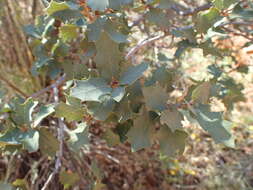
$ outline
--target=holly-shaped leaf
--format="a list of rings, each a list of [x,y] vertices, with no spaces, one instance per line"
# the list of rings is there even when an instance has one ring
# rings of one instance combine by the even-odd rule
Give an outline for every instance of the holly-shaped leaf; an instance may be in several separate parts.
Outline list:
[[[42,120],[51,114],[54,113],[55,109],[54,111],[54,105],[50,104],[48,105],[47,105],[40,107],[39,111],[36,114],[34,118],[33,126],[36,127],[39,125]]]
[[[137,151],[144,148],[151,146],[151,138],[154,131],[154,126],[153,128],[152,123],[149,118],[147,110],[143,109],[141,115],[134,120],[134,124],[130,129],[127,134],[128,139],[131,144],[132,149],[133,151]]]
[[[119,64],[122,58],[121,53],[119,50],[119,45],[110,38],[106,32],[102,32],[100,35],[100,37],[95,43],[97,51],[97,53],[95,59],[96,64],[101,75],[101,76],[109,81],[113,78],[117,79],[119,76]]]
[[[196,22],[196,27],[198,32],[203,33],[207,32],[207,30],[213,26],[218,19],[219,17],[219,10],[216,8],[212,8],[206,11],[202,12],[201,12],[197,15]]]
[[[118,102],[120,102],[124,96],[126,92],[125,91],[125,87],[116,87],[118,88],[113,88],[112,91],[111,95],[114,100]]]
[[[183,119],[184,119],[182,114],[176,109],[175,108],[171,108],[171,109],[164,110],[161,114],[160,120],[161,124],[165,124],[170,128],[172,132],[175,132],[175,130],[181,130],[182,128],[182,123],[181,123]]]
[[[88,113],[92,115],[95,119],[102,121],[105,121],[111,113],[112,113],[115,106],[115,102],[111,97],[110,95],[102,95],[104,96],[100,96],[99,100],[101,101],[99,102],[88,102],[87,105]]]
[[[149,63],[145,62],[144,62],[140,64],[139,65],[130,67],[127,71],[123,73],[120,79],[120,84],[123,85],[130,85],[132,84],[142,76],[144,72],[148,69]]]
[[[91,78],[87,80],[77,80],[76,83],[75,87],[72,88],[70,94],[72,96],[78,98],[83,101],[91,101],[100,102],[100,101],[99,97],[111,93],[111,87],[107,84],[105,80],[101,78]]]
[[[49,15],[53,15],[54,13],[68,9],[70,7],[64,2],[59,2],[52,0],[49,5],[46,9],[47,14]]]
[[[77,31],[78,27],[75,25],[71,24],[67,24],[63,26],[61,26],[59,30],[60,30],[59,36],[62,40],[63,38],[63,41],[67,41],[72,40],[78,37],[78,29]]]
[[[120,139],[119,135],[115,134],[111,129],[107,129],[105,133],[104,133],[102,137],[105,141],[106,139],[107,144],[110,146],[114,146],[120,143]]]
[[[78,182],[80,178],[78,174],[73,172],[61,171],[59,178],[60,182],[64,185],[64,189],[68,189],[74,185]]]
[[[68,132],[70,138],[68,142],[70,146],[74,152],[78,152],[81,150],[79,149],[89,145],[89,128],[86,123],[80,123],[75,130],[69,131]]]
[[[73,121],[78,121],[82,120],[82,119],[84,115],[84,111],[81,106],[81,102],[79,105],[69,105],[62,102],[55,107],[55,111],[56,117],[62,117],[66,118],[66,120],[70,122]]]
[[[168,95],[166,91],[160,85],[156,85],[154,86],[144,87],[143,89],[143,93],[146,105],[150,110],[154,110],[161,111],[165,110],[166,108],[168,97]]]
[[[23,126],[30,126],[32,122],[32,113],[35,107],[37,106],[38,102],[33,100],[32,98],[28,98],[25,102],[22,103],[17,99],[14,100],[14,110],[11,114],[11,116],[14,122],[18,125],[22,127]]]
[[[39,143],[39,147],[42,154],[45,155],[50,156],[52,159],[56,154],[56,153],[59,149],[59,142],[55,136],[54,136],[52,132],[50,132],[47,128],[43,127],[39,129],[39,136],[40,134]]]
[[[185,146],[185,141],[187,137],[188,136],[186,132],[181,131],[177,130],[174,132],[173,132],[166,126],[162,126],[158,132],[157,131],[156,137],[158,140],[160,145],[160,149],[162,153],[169,156],[173,156],[178,153],[179,154],[183,153]]]
[[[191,99],[196,103],[207,104],[209,100],[211,93],[212,84],[209,82],[204,82],[198,86],[193,90]]]
[[[197,109],[195,110],[196,116],[196,118],[201,127],[208,132],[217,143],[222,143],[230,147],[234,147],[234,140],[230,132],[230,128],[231,126],[229,122],[222,119],[222,112],[211,112],[210,109],[208,105],[199,105]]]
[[[30,129],[27,131],[22,131],[18,128],[14,127],[16,128],[10,128],[6,133],[1,136],[0,137],[0,147],[4,147],[8,145],[13,146],[15,146],[22,145],[24,149],[28,150],[30,152],[34,152],[38,150],[39,146],[39,135],[38,131]]]

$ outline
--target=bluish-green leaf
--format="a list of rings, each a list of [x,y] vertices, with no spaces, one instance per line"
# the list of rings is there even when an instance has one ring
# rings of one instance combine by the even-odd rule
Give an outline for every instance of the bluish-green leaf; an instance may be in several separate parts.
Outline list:
[[[98,11],[102,11],[106,9],[109,5],[109,0],[87,0],[87,5],[92,9],[95,11],[98,10]]]
[[[87,103],[88,113],[92,115],[95,119],[102,121],[105,121],[111,113],[112,113],[115,106],[115,102],[111,97],[110,95],[102,95],[104,96],[100,96],[99,99],[100,102],[89,102]]]
[[[130,85],[132,84],[142,76],[144,72],[148,69],[149,63],[145,62],[140,64],[139,65],[130,67],[127,71],[123,73],[120,79],[120,84],[123,85]]]
[[[21,126],[25,125],[29,127],[32,121],[32,113],[35,107],[37,106],[38,102],[33,100],[32,98],[28,98],[24,103],[20,103],[17,99],[14,101],[14,112],[11,113],[11,116],[15,123]]]
[[[197,109],[195,111],[197,115],[196,118],[202,128],[208,132],[216,142],[225,144],[225,145],[230,147],[234,147],[234,141],[232,136],[230,132],[231,128],[230,130],[231,125],[229,125],[229,122],[223,120],[222,116],[222,112],[211,112],[209,106],[207,105],[199,105]]]
[[[185,141],[187,137],[188,136],[186,132],[181,131],[177,130],[174,132],[173,132],[166,126],[162,126],[158,132],[157,131],[156,137],[158,140],[160,145],[160,149],[162,153],[169,156],[173,156],[178,153],[179,154],[183,153],[185,146]]]
[[[166,109],[166,107],[168,99],[168,95],[165,90],[161,86],[157,85],[155,86],[144,87],[142,90],[143,90],[144,99],[147,107],[151,110],[158,111],[162,111]]]
[[[24,149],[28,150],[30,152],[34,152],[38,150],[39,146],[39,135],[38,131],[30,129],[27,131],[22,131],[18,128],[10,128],[6,133],[1,136],[0,137],[0,146],[3,147],[8,145],[15,146],[22,145]]]
[[[72,88],[71,91],[70,95],[77,98],[81,99],[83,101],[93,101],[100,102],[100,101],[99,97],[103,95],[110,94],[111,92],[111,87],[107,84],[105,80],[101,78],[91,78],[87,80],[77,80],[76,83],[75,87]]]

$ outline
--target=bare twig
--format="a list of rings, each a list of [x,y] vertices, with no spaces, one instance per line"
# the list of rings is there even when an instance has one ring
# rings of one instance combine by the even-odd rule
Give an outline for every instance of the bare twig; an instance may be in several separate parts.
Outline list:
[[[207,10],[212,7],[212,4],[210,3],[206,3],[208,4],[205,4],[201,6],[197,7],[193,9],[190,9],[180,13],[182,16],[188,16],[197,14],[197,13],[202,11]]]
[[[155,36],[151,38],[148,38],[139,42],[138,44],[131,49],[130,50],[125,57],[126,60],[128,60],[134,56],[140,49],[151,44],[156,41],[161,39],[167,36],[168,35],[165,34],[161,35]]]
[[[38,97],[43,94],[51,90],[51,89],[59,87],[60,85],[64,83],[66,77],[65,76],[66,75],[61,76],[57,81],[56,79],[56,82],[45,88],[29,96],[34,98]]]
[[[7,84],[8,86],[21,95],[26,98],[30,97],[24,92],[17,87],[11,82],[7,79],[0,75],[0,80],[1,80]]]
[[[62,118],[59,118],[58,121],[59,126],[58,131],[58,139],[60,143],[59,147],[59,151],[58,151],[56,160],[55,165],[54,171],[50,175],[43,187],[42,190],[46,190],[51,182],[55,176],[55,175],[59,173],[62,165],[63,150],[64,144],[64,131],[65,125]],[[57,87],[58,87],[57,83],[54,83],[53,89],[54,95],[54,101],[55,103],[59,103],[59,91]]]

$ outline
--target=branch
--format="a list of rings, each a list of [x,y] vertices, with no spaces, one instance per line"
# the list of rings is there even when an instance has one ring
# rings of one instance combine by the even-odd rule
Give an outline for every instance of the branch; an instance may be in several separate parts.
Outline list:
[[[146,39],[141,41],[135,46],[131,49],[130,50],[125,57],[126,60],[128,60],[136,54],[139,50],[145,46],[147,46],[154,42],[155,41],[159,40],[167,36],[167,34],[162,34],[164,35],[160,35],[150,38]]]
[[[30,97],[24,92],[17,87],[7,79],[0,75],[0,80],[4,81],[8,86],[21,95],[26,98]]]
[[[55,163],[55,167],[53,172],[49,177],[43,187],[42,190],[46,190],[48,187],[50,183],[53,179],[60,171],[62,164],[63,151],[64,143],[64,129],[65,125],[62,118],[59,118],[58,121],[59,126],[58,131],[58,139],[60,143],[59,146],[59,150],[57,154],[56,162]],[[57,84],[57,82],[52,85],[51,85],[53,89],[54,97],[54,101],[55,103],[59,103],[59,91],[57,87],[58,87],[59,79]],[[64,78],[66,77],[64,76],[63,76]]]
[[[174,11],[175,11],[180,15],[184,16],[188,16],[197,14],[197,13],[202,11],[207,10],[212,7],[212,3],[209,3],[205,4],[201,6],[191,9],[185,10],[186,11],[179,10],[177,6],[175,6],[175,5],[171,7]]]
[[[31,95],[29,96],[33,98],[34,98],[38,97],[43,94],[49,91],[54,88],[57,88],[64,83],[66,76],[65,75],[61,76],[57,81],[56,79],[56,82],[45,88]]]

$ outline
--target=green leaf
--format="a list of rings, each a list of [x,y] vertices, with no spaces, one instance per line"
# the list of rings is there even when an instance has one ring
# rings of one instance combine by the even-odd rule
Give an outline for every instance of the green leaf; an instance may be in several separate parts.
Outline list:
[[[104,26],[105,31],[107,32],[111,39],[115,41],[117,43],[123,43],[127,42],[127,38],[128,36],[123,34],[117,30],[117,26],[112,22],[109,19]]]
[[[114,0],[109,0],[109,7],[113,9],[117,9],[116,10],[120,9],[120,7],[131,3],[134,1],[132,0],[116,0],[118,1]]]
[[[79,105],[69,105],[62,102],[55,107],[55,111],[56,117],[65,117],[68,122],[75,121],[81,121],[84,115],[84,111],[81,106],[81,102]]]
[[[14,112],[10,114],[12,118],[15,123],[20,126],[30,126],[32,122],[32,113],[35,107],[37,106],[38,102],[33,100],[32,98],[28,98],[24,103],[20,103],[20,101],[16,100],[18,99],[14,100]]]
[[[54,13],[68,9],[70,7],[64,2],[57,2],[53,0],[52,0],[49,5],[46,9],[47,14],[49,15],[53,15]]]
[[[116,134],[110,129],[108,129],[102,136],[103,139],[106,140],[107,144],[110,146],[114,146],[120,143],[120,137]]]
[[[42,154],[45,155],[50,156],[52,159],[56,154],[56,153],[59,149],[59,141],[57,139],[47,128],[43,127],[39,129],[39,136],[40,134],[39,143],[39,147]]]
[[[122,58],[121,52],[119,50],[119,45],[110,38],[106,32],[102,32],[98,41],[95,42],[97,53],[95,59],[96,64],[101,76],[109,81],[113,80],[111,79],[113,78],[117,79],[119,75],[119,64]]]
[[[179,154],[183,153],[185,146],[185,141],[187,137],[188,136],[186,132],[175,130],[177,131],[173,132],[166,126],[162,126],[158,132],[157,131],[156,137],[159,141],[160,147],[161,152],[166,155],[170,156],[174,156],[175,154]]]
[[[81,151],[79,150],[84,147],[89,145],[89,128],[86,123],[81,123],[79,124],[78,124],[76,129],[68,132],[70,137],[69,141],[68,142],[73,151],[77,153]]]
[[[154,110],[161,111],[165,110],[166,108],[168,97],[168,95],[166,91],[161,86],[157,85],[155,86],[145,87],[142,89],[146,105],[150,110]]]
[[[64,189],[68,189],[77,183],[80,179],[80,178],[78,174],[73,172],[61,171],[59,178],[61,183],[62,184],[64,185]]]
[[[127,134],[128,139],[131,144],[132,149],[133,151],[137,151],[144,148],[151,146],[151,137],[154,131],[154,127],[153,127],[148,115],[147,111],[144,109],[139,117],[138,117],[134,120],[134,124],[133,127],[131,127]]]
[[[54,109],[54,105],[50,104],[51,105],[47,105],[40,107],[40,110],[36,114],[34,118],[33,127],[37,127],[43,119],[50,115],[55,111]]]
[[[207,32],[207,30],[213,26],[218,19],[219,17],[220,19],[219,14],[219,10],[215,8],[212,8],[204,12],[200,12],[197,16],[196,21],[196,28],[199,33],[203,33]]]
[[[97,10],[100,11],[104,11],[109,5],[109,0],[87,0],[87,5],[92,9],[95,11]]]
[[[116,87],[118,88],[113,88],[112,93],[111,95],[114,100],[118,102],[120,102],[124,96],[126,92],[125,91],[125,87]]]
[[[77,29],[80,28],[75,25],[71,24],[67,24],[65,25],[60,27],[59,31],[60,31],[59,35],[61,39],[62,37],[63,41],[67,41],[72,40],[78,37],[78,33]]]
[[[115,106],[115,102],[111,97],[110,95],[102,95],[104,96],[100,96],[99,101],[101,102],[89,102],[87,103],[88,113],[92,115],[94,118],[101,121],[105,121],[111,113],[112,113]]]
[[[167,13],[164,13],[162,9],[155,8],[151,8],[149,12],[146,15],[147,20],[148,20],[153,23],[159,26],[160,27],[165,28],[169,27],[169,19],[166,14]]]
[[[225,122],[222,118],[222,112],[211,112],[209,106],[207,105],[199,105],[197,109],[195,111],[197,115],[196,114],[196,118],[201,127],[208,132],[217,143],[222,143],[230,147],[234,147],[234,141],[232,136],[230,132],[230,128],[231,126],[232,125],[228,126],[228,122]]]
[[[160,120],[161,124],[165,124],[169,127],[172,132],[175,132],[175,130],[179,130],[183,129],[182,127],[182,123],[181,123],[183,120],[184,119],[182,114],[176,109],[175,108],[171,108],[171,109],[164,110],[161,114]]]
[[[223,9],[230,8],[228,7],[234,3],[239,2],[236,0],[214,0],[213,3],[214,4],[216,8],[221,9],[219,10]]]
[[[127,71],[123,73],[120,79],[120,84],[123,85],[130,85],[132,84],[142,76],[144,72],[148,69],[149,65],[149,63],[145,62],[140,64],[139,65],[130,67]]]
[[[70,95],[77,98],[81,99],[83,101],[93,101],[100,102],[100,101],[99,97],[103,95],[110,94],[111,92],[111,87],[107,84],[105,80],[101,78],[91,78],[87,80],[77,80],[76,83],[75,87],[72,88],[71,91]]]
[[[128,120],[129,119],[131,119],[133,114],[132,115],[132,110],[131,110],[128,97],[124,97],[122,101],[118,104],[117,104],[115,109],[114,112],[117,116],[118,118],[118,122],[121,123],[122,123]]]
[[[73,64],[72,62],[68,61],[67,61],[62,64],[64,71],[64,72],[66,75],[66,80],[79,79],[77,80],[86,79],[90,76],[90,73],[86,65],[82,64]]]
[[[192,95],[192,100],[196,103],[207,104],[209,100],[211,93],[212,84],[209,82],[204,82],[198,86],[193,90]]]
[[[97,19],[96,20],[96,21],[92,23],[87,26],[87,34],[89,42],[94,42],[98,40],[101,34],[102,29],[103,29],[106,22],[106,19],[104,18],[99,18]]]
[[[1,136],[0,137],[0,148],[1,146],[3,147],[8,145],[15,146],[22,145],[24,149],[28,150],[30,152],[34,152],[38,150],[39,146],[39,133],[35,130],[29,129],[29,130],[24,132],[17,128],[10,128],[6,133]]]

